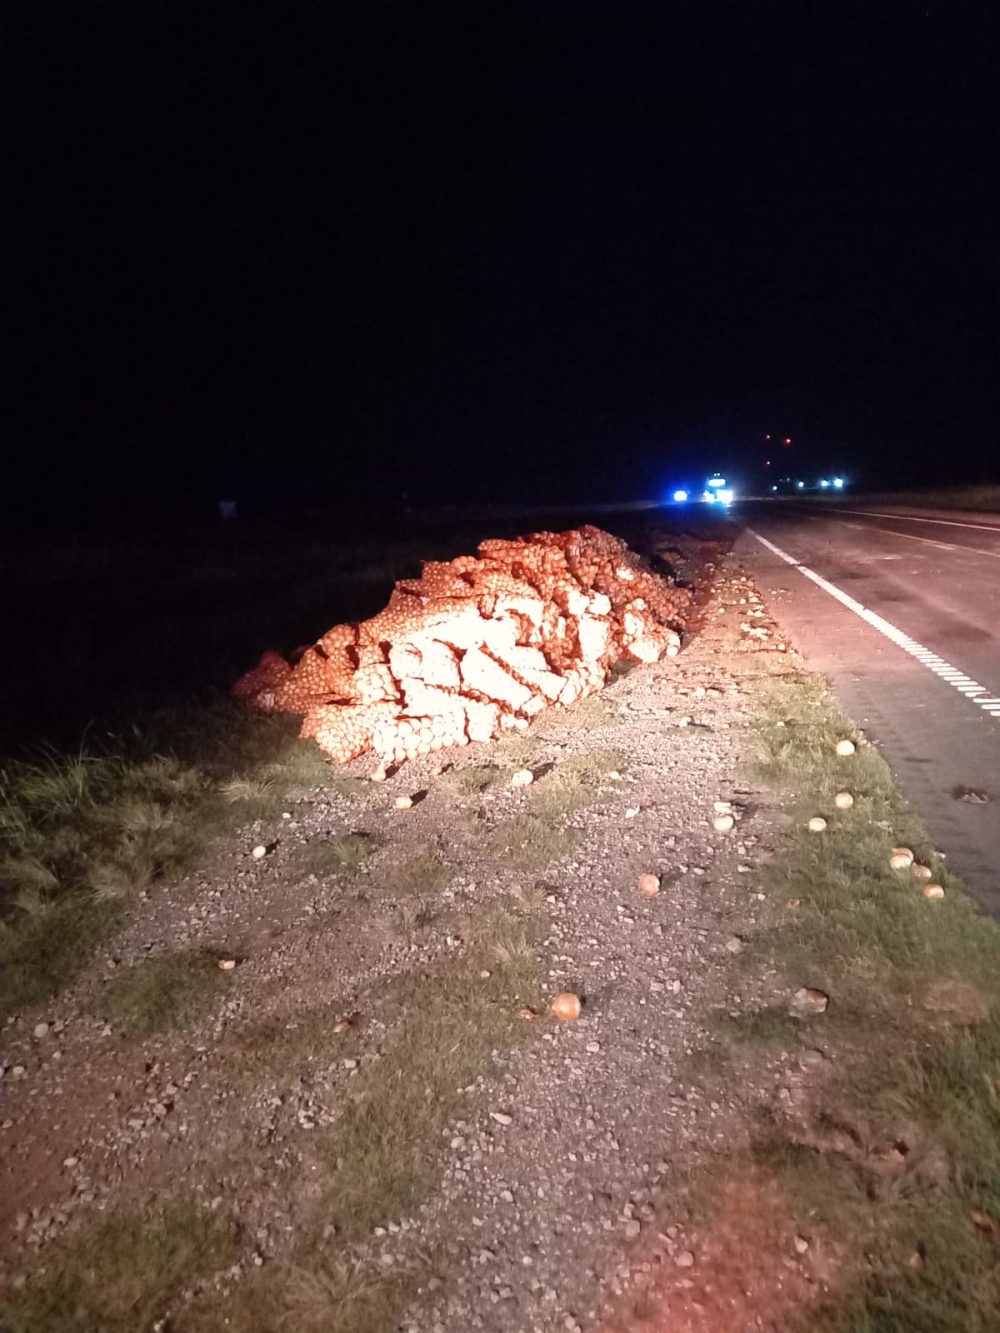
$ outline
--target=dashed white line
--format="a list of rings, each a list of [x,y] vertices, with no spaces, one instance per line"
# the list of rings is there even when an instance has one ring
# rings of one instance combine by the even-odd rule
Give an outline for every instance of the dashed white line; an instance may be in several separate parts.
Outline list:
[[[1000,698],[990,695],[987,689],[870,609],[753,530],[748,528],[749,534],[784,562],[795,568],[806,577],[956,689],[960,693],[974,702],[988,715],[1000,718]]]

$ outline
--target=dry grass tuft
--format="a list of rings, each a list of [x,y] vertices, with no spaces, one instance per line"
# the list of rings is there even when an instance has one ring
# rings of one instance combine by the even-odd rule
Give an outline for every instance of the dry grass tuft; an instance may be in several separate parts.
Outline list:
[[[351,1333],[392,1333],[409,1302],[419,1278],[411,1272],[375,1273],[359,1264],[322,1257],[310,1262],[287,1262],[270,1265],[230,1292],[205,1294],[182,1312],[175,1326],[177,1333],[217,1333],[221,1329],[232,1329],[244,1333]]]
[[[388,890],[397,896],[408,898],[426,896],[440,892],[450,881],[454,872],[443,860],[434,846],[427,844],[418,849],[404,861],[387,869],[380,881]]]
[[[472,765],[451,769],[444,775],[447,781],[459,795],[467,796],[480,795],[494,786],[505,776],[505,770],[496,765]]]
[[[296,848],[293,859],[296,870],[304,874],[313,874],[319,877],[338,875],[346,876],[355,873],[377,844],[373,836],[364,832],[354,832],[332,837],[318,837]]]

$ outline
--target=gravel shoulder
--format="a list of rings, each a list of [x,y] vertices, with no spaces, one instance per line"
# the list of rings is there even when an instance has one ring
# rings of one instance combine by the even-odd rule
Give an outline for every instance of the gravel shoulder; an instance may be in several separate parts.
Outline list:
[[[175,1284],[149,1328],[270,1328],[266,1313],[250,1324],[239,1295],[295,1259],[301,1242],[396,1292],[381,1317],[360,1300],[357,1316],[331,1326],[319,1295],[307,1296],[293,1326],[447,1332],[635,1328],[637,1294],[654,1271],[674,1274],[674,1300],[710,1309],[700,1275],[716,1242],[699,1231],[683,1182],[746,1142],[760,1109],[789,1103],[816,1076],[820,1060],[780,1051],[737,1054],[723,1071],[713,1064],[713,1016],[748,1004],[769,979],[749,980],[738,959],[775,910],[755,882],[789,821],[775,796],[748,783],[746,765],[754,690],[792,657],[745,574],[717,547],[660,533],[650,550],[682,547],[700,590],[700,622],[678,659],[629,671],[578,708],[542,715],[526,736],[409,764],[383,784],[368,783],[363,763],[346,766],[327,787],[290,789],[279,817],[217,845],[197,874],[146,894],[126,929],[71,988],[43,1010],[14,1017],[0,1035],[0,1282],[11,1300],[61,1266],[64,1255],[100,1216],[153,1216],[179,1197],[226,1225],[233,1247],[224,1265]],[[510,999],[513,1036],[489,1051],[417,1152],[431,1167],[426,1186],[355,1237],[322,1212],[345,1164],[322,1147],[393,1055],[393,1035],[404,1018],[420,1026],[419,995],[407,979],[444,974],[476,943],[486,961],[479,977],[531,946],[531,972]],[[169,955],[185,956],[175,987],[190,988],[193,1012],[175,1025],[138,1031],[112,1005],[120,978]],[[777,1205],[760,1233],[740,1240],[748,1254],[768,1235],[785,1283],[783,1300],[805,1306],[829,1287],[831,1255],[805,1244]],[[360,834],[358,866],[336,868],[314,849]],[[546,1006],[562,990],[583,1000],[576,1022],[557,1023]],[[732,830],[715,829],[719,803],[735,816]],[[658,894],[639,893],[640,874],[659,876]],[[510,777],[527,767],[536,780],[520,789]]]

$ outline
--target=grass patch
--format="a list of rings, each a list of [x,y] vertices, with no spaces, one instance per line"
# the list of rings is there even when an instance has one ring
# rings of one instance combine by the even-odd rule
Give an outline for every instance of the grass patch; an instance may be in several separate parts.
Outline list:
[[[819,681],[791,674],[771,684],[762,701],[754,776],[796,794],[797,822],[773,861],[760,872],[763,886],[784,910],[784,922],[761,936],[743,958],[766,957],[791,986],[814,985],[830,993],[830,1008],[820,1021],[801,1024],[803,1034],[818,1031],[840,1051],[813,1106],[806,1133],[775,1120],[759,1138],[756,1154],[804,1209],[860,1258],[851,1287],[808,1327],[841,1333],[896,1329],[984,1333],[997,1327],[1000,1280],[1000,927],[973,903],[936,857],[920,822],[902,801],[879,754],[864,744],[849,758],[835,755],[836,740],[852,733]],[[928,903],[912,873],[891,871],[888,862],[893,845],[908,845],[945,886],[945,899]],[[785,1020],[765,1010],[724,1023],[731,1040],[787,1041]],[[839,789],[851,790],[856,802],[850,811],[837,811],[831,799]],[[812,835],[803,825],[812,813],[828,818],[826,832]]]
[[[231,1262],[236,1252],[235,1240],[226,1224],[192,1207],[177,1205],[156,1216],[122,1217],[89,1225],[75,1238],[52,1253],[47,1265],[21,1289],[0,1297],[0,1322],[6,1333],[143,1333],[150,1333],[170,1317],[186,1287]]]
[[[400,936],[407,938],[427,929],[437,920],[437,915],[434,909],[428,903],[413,899],[407,899],[399,903],[395,919],[395,927]]]
[[[711,1031],[735,1044],[763,1047],[782,1047],[792,1051],[801,1045],[802,1024],[785,1010],[774,1008],[764,1008],[736,1014],[726,1011],[719,1011],[709,1016],[707,1021]]]
[[[452,878],[454,872],[442,859],[433,846],[424,845],[403,862],[392,867],[383,882],[392,893],[402,897],[419,897],[440,892]]]
[[[487,844],[496,856],[508,864],[527,871],[540,870],[558,857],[567,854],[579,837],[579,832],[563,823],[570,815],[592,803],[597,798],[599,785],[613,773],[623,771],[627,760],[620,751],[596,750],[567,758],[555,766],[528,789],[527,812],[486,832]]]
[[[343,1008],[335,1005],[319,1005],[291,1013],[271,1015],[239,1027],[231,1035],[229,1060],[240,1073],[250,1077],[266,1077],[286,1080],[327,1068],[336,1061],[356,1053],[359,1045],[359,1034],[353,1025],[342,1032],[334,1032],[335,1025],[343,1016]]]
[[[353,832],[333,837],[319,837],[297,847],[293,858],[296,870],[304,874],[313,874],[319,877],[354,874],[377,844],[371,834],[363,832]]]
[[[228,975],[219,968],[217,956],[203,950],[191,949],[156,954],[118,969],[102,991],[99,1002],[101,1013],[125,1031],[135,1035],[144,1035],[184,1027],[204,1014],[228,985]]]
[[[458,794],[465,796],[481,795],[499,782],[505,775],[504,770],[496,765],[471,765],[449,770],[444,777]]]
[[[549,818],[528,814],[507,822],[487,832],[486,841],[490,850],[499,860],[516,868],[529,871],[542,869],[552,861],[568,853],[580,836],[576,829],[559,826]]]
[[[469,1100],[462,1090],[489,1066],[494,1051],[526,1037],[529,1025],[517,1017],[519,1007],[537,1002],[538,974],[535,945],[540,927],[498,907],[471,924],[472,947],[465,957],[437,968],[401,979],[396,988],[403,1019],[383,1045],[382,1058],[365,1071],[359,1093],[325,1137],[325,1155],[333,1168],[332,1182],[317,1218],[318,1225],[334,1224],[338,1235],[351,1240],[369,1235],[373,1227],[406,1216],[438,1179],[440,1136],[445,1126]]]
[[[346,797],[358,798],[370,795],[372,791],[372,784],[367,778],[345,777],[330,776],[329,769],[324,777],[322,785],[324,789]]]
[[[55,993],[86,964],[95,949],[121,925],[124,917],[124,904],[118,901],[70,900],[66,902],[41,902],[21,907],[16,915],[0,921],[0,1019],[7,1013],[15,1012]]]
[[[554,725],[564,730],[585,731],[602,729],[611,725],[617,721],[619,716],[617,708],[600,693],[587,696],[569,707],[554,709],[551,714],[546,716],[546,731]]]
[[[396,1329],[417,1285],[417,1277],[410,1273],[376,1274],[359,1264],[320,1259],[312,1263],[278,1263],[256,1272],[232,1291],[208,1294],[194,1301],[171,1326],[178,1333],[214,1333],[227,1328],[246,1333],[271,1333],[285,1329],[303,1333],[387,1333]]]

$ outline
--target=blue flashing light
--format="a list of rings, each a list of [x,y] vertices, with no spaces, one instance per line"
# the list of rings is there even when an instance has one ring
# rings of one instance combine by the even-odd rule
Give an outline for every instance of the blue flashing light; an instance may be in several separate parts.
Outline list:
[[[833,487],[837,489],[843,489],[844,485],[844,481],[842,477],[837,477],[833,479]]]
[[[678,489],[673,492],[673,500],[677,503],[682,503],[687,501],[689,497],[687,491],[683,489]]]
[[[822,479],[819,483],[820,487],[824,489],[829,488],[830,482],[826,479]]]
[[[800,480],[796,482],[796,489],[804,489],[804,485],[805,485],[803,481]]]
[[[717,474],[708,480],[707,487],[712,490],[719,490],[726,487],[726,479]]]

